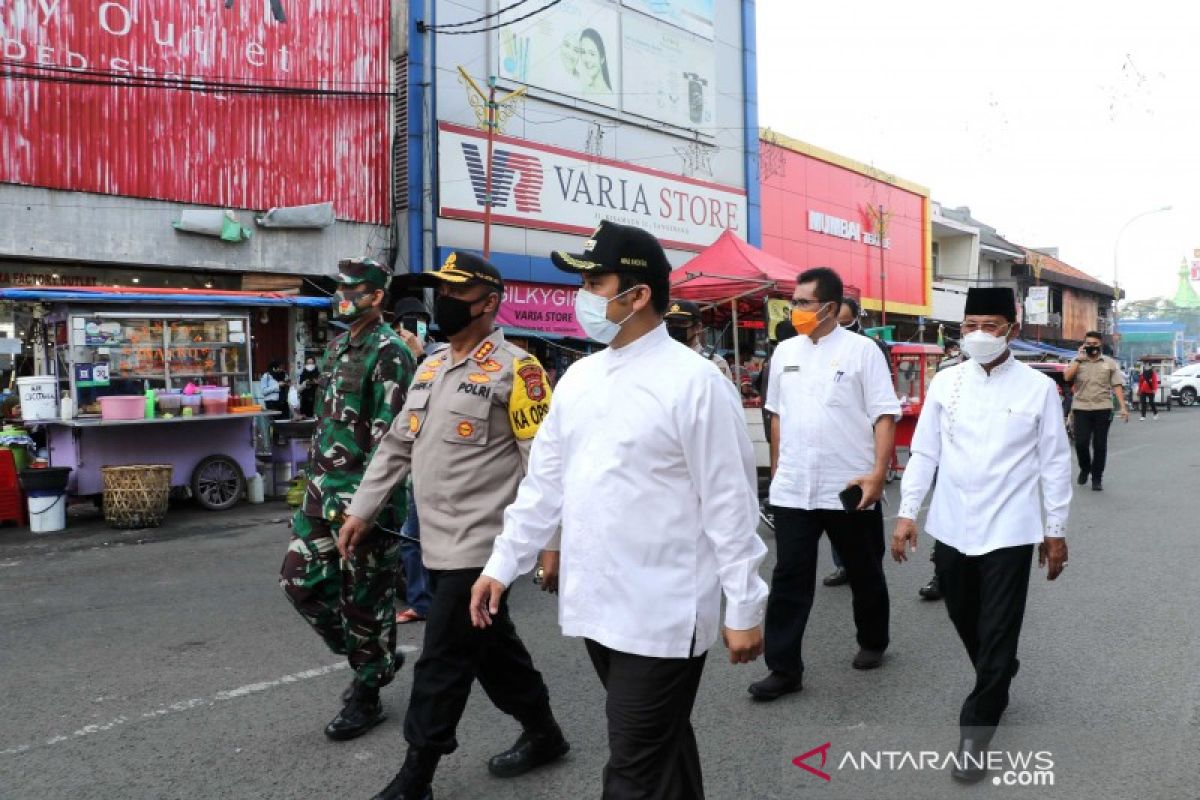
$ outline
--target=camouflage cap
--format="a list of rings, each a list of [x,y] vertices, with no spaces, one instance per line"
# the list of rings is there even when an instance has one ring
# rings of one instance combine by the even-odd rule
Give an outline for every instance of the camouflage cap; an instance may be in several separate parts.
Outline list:
[[[339,284],[348,285],[367,283],[376,289],[387,290],[391,277],[381,264],[373,259],[367,258],[355,258],[351,259],[343,259],[338,262],[338,274],[335,279]]]

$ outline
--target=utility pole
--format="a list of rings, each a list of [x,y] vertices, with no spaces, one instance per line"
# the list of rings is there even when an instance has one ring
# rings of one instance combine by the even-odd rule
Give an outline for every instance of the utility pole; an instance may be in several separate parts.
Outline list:
[[[497,79],[493,74],[487,78],[488,90],[486,94],[460,65],[458,71],[463,82],[468,88],[468,97],[476,114],[479,126],[485,130],[487,135],[486,141],[484,223],[483,256],[487,259],[490,255],[490,235],[493,199],[492,189],[493,157],[494,138],[500,127],[514,112],[512,105],[521,100],[526,91],[524,86],[508,93],[498,100],[496,99]]]
[[[869,212],[875,220],[876,235],[878,239],[877,244],[880,254],[880,271],[879,276],[880,280],[881,308],[881,327],[887,327],[886,293],[885,246],[886,239],[887,217],[883,203],[876,206],[868,206]]]

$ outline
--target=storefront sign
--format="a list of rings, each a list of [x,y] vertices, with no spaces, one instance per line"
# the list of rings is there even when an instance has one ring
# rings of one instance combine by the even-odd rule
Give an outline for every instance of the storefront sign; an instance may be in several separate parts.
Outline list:
[[[587,338],[575,318],[574,304],[576,289],[572,287],[513,282],[506,282],[503,302],[497,314],[497,323],[505,327],[515,327],[579,339]]]
[[[1028,288],[1025,307],[1025,323],[1033,325],[1045,325],[1049,323],[1049,310],[1050,288],[1046,286],[1036,286]]]
[[[860,223],[850,221],[817,211],[809,210],[808,215],[808,223],[810,231],[821,233],[856,242],[860,242],[868,246],[879,247],[879,237],[877,233],[869,231],[864,232]],[[882,245],[885,249],[890,248],[890,240],[885,238]]]
[[[510,137],[496,136],[492,161],[492,222],[500,224],[587,235],[604,219],[649,229],[667,247],[698,251],[711,244],[727,228],[746,238],[746,196],[742,190]],[[486,136],[477,130],[444,122],[439,123],[440,213],[443,217],[482,221],[487,197]]]

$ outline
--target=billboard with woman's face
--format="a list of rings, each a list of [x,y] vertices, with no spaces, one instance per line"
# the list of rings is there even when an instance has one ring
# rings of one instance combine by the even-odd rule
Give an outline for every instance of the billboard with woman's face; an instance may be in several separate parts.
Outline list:
[[[537,16],[524,23],[501,29],[499,39],[498,74],[505,79],[579,98],[612,108],[618,105],[620,70],[619,11],[609,4],[587,0],[563,0],[552,13]]]

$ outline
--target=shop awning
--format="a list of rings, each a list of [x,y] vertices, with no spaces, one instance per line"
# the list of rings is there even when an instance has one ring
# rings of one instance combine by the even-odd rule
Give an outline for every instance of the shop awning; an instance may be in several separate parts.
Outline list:
[[[746,242],[727,230],[710,246],[671,274],[672,295],[694,300],[720,301],[758,291],[767,292],[774,291],[788,293],[793,291],[799,270],[787,262]]]
[[[221,305],[246,307],[275,306],[328,307],[331,301],[326,297],[312,297],[271,292],[255,292],[202,289],[140,289],[121,287],[103,288],[97,287],[0,288],[0,300],[49,303],[63,302],[113,303],[118,304],[141,303],[161,305]]]
[[[1014,339],[1009,344],[1011,350],[1018,353],[1034,353],[1051,355],[1061,358],[1072,358],[1077,355],[1077,351],[1065,349],[1039,343],[1034,343],[1019,339]]]

